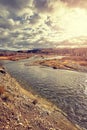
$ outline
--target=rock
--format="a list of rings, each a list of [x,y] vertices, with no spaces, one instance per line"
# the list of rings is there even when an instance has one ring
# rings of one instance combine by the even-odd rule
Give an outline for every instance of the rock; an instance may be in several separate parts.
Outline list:
[[[0,73],[5,74],[6,74],[6,73],[4,69],[0,69]]]
[[[35,101],[34,99],[32,103],[35,105],[36,105],[38,101],[37,100],[36,98]]]
[[[53,66],[53,69],[57,69],[57,67]]]
[[[29,126],[28,125],[27,130],[31,130],[32,128],[32,126]]]

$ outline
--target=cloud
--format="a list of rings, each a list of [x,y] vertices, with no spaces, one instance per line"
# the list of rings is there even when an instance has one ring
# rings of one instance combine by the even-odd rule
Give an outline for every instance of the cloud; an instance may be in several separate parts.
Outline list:
[[[21,9],[25,7],[26,7],[29,2],[29,0],[0,0],[0,4],[1,4],[6,7],[9,8],[9,7],[13,9]]]
[[[9,16],[9,11],[4,8],[1,6],[0,7],[0,16],[6,18]]]
[[[8,29],[12,29],[16,27],[17,26],[19,26],[20,22],[18,21],[14,21],[14,20],[10,18],[11,19],[5,19],[7,18],[0,17],[0,28]]]
[[[0,0],[0,11],[2,12],[3,9],[3,13],[6,15],[6,12],[7,10],[7,13],[10,13],[8,14],[7,15],[9,15],[9,17],[13,17],[12,18],[16,16],[20,16],[21,14],[21,16],[26,13],[30,14],[28,13],[32,12],[31,8],[32,4],[32,0]]]
[[[60,9],[61,6],[63,6],[63,2],[62,2],[59,0],[52,0],[54,1],[50,0],[33,0],[33,3],[37,11],[39,11],[39,13],[52,13],[56,11],[58,11],[58,7]]]
[[[36,8],[41,11],[46,11],[51,9],[51,7],[49,7],[49,5],[48,0],[34,0],[33,2]]]
[[[73,26],[73,24],[71,21],[75,21],[74,23],[77,21],[75,20],[80,19],[80,14],[82,14],[84,17],[82,18],[85,18],[84,14],[84,11],[81,13],[81,9],[80,11],[77,7],[82,8],[84,7],[85,8],[87,4],[86,0],[82,1],[83,0],[0,0],[0,47],[14,49],[18,49],[23,48],[25,49],[39,47],[37,48],[46,47],[54,47],[58,45],[62,46],[63,43],[66,47],[66,45],[63,41],[64,41],[72,37],[72,34],[70,33],[71,29],[69,30],[66,29],[69,27],[72,27],[71,24],[71,22]],[[74,36],[78,33],[73,33],[73,37]],[[77,11],[73,9],[76,8],[77,8]],[[85,30],[86,29],[85,27],[85,23],[84,26]],[[75,25],[79,25],[77,24],[79,23],[75,24]],[[87,21],[86,18],[85,21]],[[74,30],[74,25],[73,27],[73,28]],[[67,23],[68,21],[68,25]]]
[[[86,9],[87,5],[87,1],[85,0],[60,0],[63,2],[67,4],[68,6],[73,7],[77,7],[84,8],[85,7]]]
[[[9,34],[9,30],[8,29],[4,30],[5,29],[0,29],[0,38],[7,38]]]
[[[38,21],[42,18],[38,15],[40,14],[35,13],[34,14],[30,16],[29,21],[31,24],[36,24],[34,23],[40,22]]]
[[[5,28],[3,29],[10,28],[11,28],[11,25],[9,21],[5,19],[1,18],[0,19],[0,28]]]

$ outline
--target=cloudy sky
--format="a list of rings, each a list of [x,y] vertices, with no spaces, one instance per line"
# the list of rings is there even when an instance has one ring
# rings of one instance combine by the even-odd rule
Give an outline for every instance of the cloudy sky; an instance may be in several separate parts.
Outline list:
[[[14,50],[27,49],[53,47],[86,47],[87,35],[87,0],[0,0],[0,49],[9,49]]]

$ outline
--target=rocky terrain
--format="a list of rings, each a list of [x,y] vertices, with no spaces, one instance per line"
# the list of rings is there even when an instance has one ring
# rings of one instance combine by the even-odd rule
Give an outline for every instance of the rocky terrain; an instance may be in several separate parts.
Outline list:
[[[67,119],[67,115],[51,103],[40,97],[36,95],[34,95],[30,92],[28,92],[21,87],[15,79],[10,76],[2,66],[0,68],[0,130],[80,130],[82,129],[78,126],[72,123]]]

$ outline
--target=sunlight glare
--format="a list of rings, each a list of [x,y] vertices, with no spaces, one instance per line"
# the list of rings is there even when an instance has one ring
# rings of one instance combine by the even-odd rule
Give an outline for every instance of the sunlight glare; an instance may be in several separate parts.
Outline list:
[[[77,8],[78,9],[73,9],[75,10],[67,14],[63,17],[62,16],[62,21],[63,29],[64,29],[66,33],[70,33],[71,36],[76,36],[74,37],[81,36],[87,36],[87,14],[86,10],[81,9]]]

